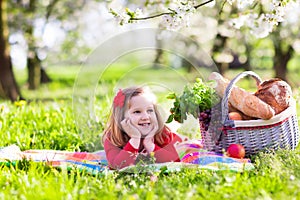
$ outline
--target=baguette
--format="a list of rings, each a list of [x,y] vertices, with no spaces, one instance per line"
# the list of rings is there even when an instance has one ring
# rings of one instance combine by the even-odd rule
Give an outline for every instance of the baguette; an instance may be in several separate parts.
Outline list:
[[[246,115],[251,117],[264,119],[268,119],[272,118],[275,114],[275,112],[273,108],[269,105],[254,95],[236,86],[233,86],[231,93],[228,100],[231,105]],[[215,80],[217,84],[216,85],[215,89],[217,93],[220,97],[223,97],[228,84],[229,84],[229,80],[224,78],[222,75],[216,72],[214,72],[209,76],[209,80]]]

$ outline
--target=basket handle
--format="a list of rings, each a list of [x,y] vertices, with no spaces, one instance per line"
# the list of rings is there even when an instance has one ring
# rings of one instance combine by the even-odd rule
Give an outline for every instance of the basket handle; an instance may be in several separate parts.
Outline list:
[[[228,100],[232,90],[235,84],[241,79],[247,76],[249,76],[253,77],[256,81],[256,85],[259,86],[259,85],[262,81],[260,77],[255,73],[252,71],[244,71],[236,76],[235,78],[231,80],[226,89],[224,95],[222,99],[222,119],[223,125],[228,126],[226,125],[233,126],[233,124],[232,120],[229,120],[228,111],[229,111],[228,104]]]

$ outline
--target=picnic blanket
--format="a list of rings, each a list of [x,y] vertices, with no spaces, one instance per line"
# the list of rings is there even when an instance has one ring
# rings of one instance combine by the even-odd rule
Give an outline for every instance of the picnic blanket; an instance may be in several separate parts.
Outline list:
[[[74,152],[54,150],[31,150],[21,151],[19,147],[15,145],[11,145],[0,149],[0,163],[4,164],[22,160],[24,159],[36,162],[43,162],[51,166],[67,169],[80,169],[92,174],[103,173],[108,173],[114,171],[109,169],[105,153],[103,150],[92,152]],[[151,170],[156,171],[163,170],[167,172],[179,171],[183,168],[197,168],[213,170],[227,170],[239,172],[255,169],[249,159],[237,159],[228,157],[223,155],[205,151],[194,144],[189,145],[186,143],[177,148],[181,151],[181,162],[173,162],[149,164],[144,166],[139,166],[137,171],[136,166],[131,166],[121,169],[122,172],[142,172]],[[182,153],[183,146],[188,148]],[[184,152],[188,152],[184,156]]]

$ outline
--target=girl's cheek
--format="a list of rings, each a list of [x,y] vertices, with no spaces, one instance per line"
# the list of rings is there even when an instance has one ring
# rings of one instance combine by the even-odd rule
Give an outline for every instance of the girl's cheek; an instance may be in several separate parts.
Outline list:
[[[129,117],[132,122],[135,122],[137,119],[137,117],[133,115],[130,115]]]
[[[152,113],[151,118],[157,120],[157,118],[155,114],[153,114]]]
[[[130,118],[130,115],[127,111],[126,113],[125,111],[124,118]]]

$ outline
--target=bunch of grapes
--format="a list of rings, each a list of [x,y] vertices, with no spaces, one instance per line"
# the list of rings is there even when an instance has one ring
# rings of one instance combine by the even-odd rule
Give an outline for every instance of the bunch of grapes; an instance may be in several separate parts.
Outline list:
[[[206,109],[206,110],[199,113],[199,115],[200,129],[206,131],[210,128],[210,131],[216,133],[219,131],[222,126],[221,117],[222,117],[222,113],[221,109],[220,104],[217,104],[217,105],[213,107],[210,109]]]
[[[200,129],[203,130],[207,131],[208,130],[211,119],[211,109],[207,109],[204,111],[200,112],[199,117],[200,125]]]
[[[207,109],[199,114],[199,120],[201,135],[207,149],[208,148],[214,148],[215,145],[218,145],[222,138],[221,139],[222,133],[222,126],[223,128],[222,121],[222,115],[221,106],[222,105],[218,104],[217,105],[211,108],[212,109]]]

